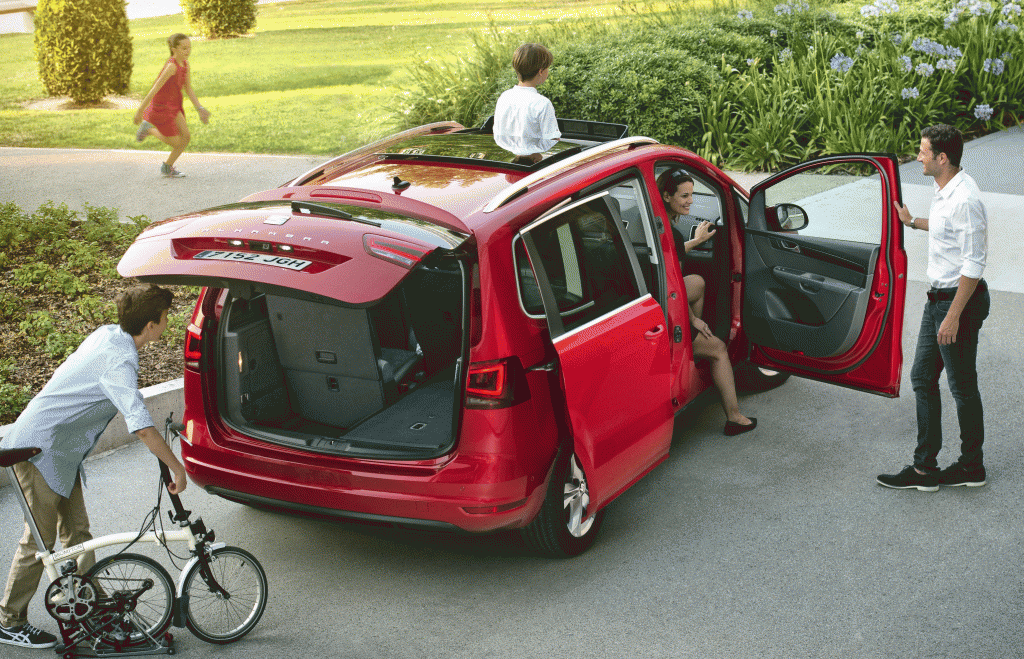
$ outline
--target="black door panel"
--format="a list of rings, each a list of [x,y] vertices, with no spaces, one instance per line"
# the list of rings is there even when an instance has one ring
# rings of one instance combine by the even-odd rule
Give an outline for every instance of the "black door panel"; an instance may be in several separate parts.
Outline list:
[[[748,335],[754,343],[818,358],[842,354],[852,346],[861,332],[871,287],[871,278],[867,273],[873,272],[879,250],[877,245],[861,245],[819,238],[803,238],[748,230],[748,246],[744,321]]]

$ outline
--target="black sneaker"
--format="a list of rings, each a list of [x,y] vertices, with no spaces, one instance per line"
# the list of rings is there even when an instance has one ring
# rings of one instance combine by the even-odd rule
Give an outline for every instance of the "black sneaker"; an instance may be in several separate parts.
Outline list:
[[[983,466],[975,469],[967,469],[961,463],[957,462],[942,470],[938,474],[938,481],[939,485],[950,486],[955,486],[978,487],[986,485],[986,472]]]
[[[49,633],[38,629],[27,623],[16,627],[6,627],[0,626],[0,643],[29,648],[51,648],[56,646],[58,639],[53,635]]]
[[[928,492],[933,492],[938,490],[938,477],[937,473],[924,474],[919,474],[913,465],[907,465],[899,474],[891,475],[878,475],[877,482],[883,486],[895,489],[915,489]]]

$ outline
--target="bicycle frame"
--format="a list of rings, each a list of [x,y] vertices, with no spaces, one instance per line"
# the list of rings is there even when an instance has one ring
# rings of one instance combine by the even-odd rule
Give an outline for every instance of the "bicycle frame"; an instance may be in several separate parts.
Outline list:
[[[215,534],[198,516],[193,520],[191,511],[185,510],[178,495],[169,493],[171,530],[157,523],[160,517],[162,490],[140,531],[109,534],[57,551],[47,548],[14,466],[39,454],[38,447],[0,450],[0,467],[6,468],[30,533],[38,548],[35,556],[51,581],[45,598],[48,613],[58,621],[64,644],[57,647],[66,659],[78,655],[80,643],[88,643],[97,656],[113,657],[174,653],[173,636],[166,631],[169,626],[186,627],[201,640],[215,644],[231,643],[247,635],[259,621],[266,607],[268,584],[265,571],[256,558],[243,549],[215,542]],[[191,556],[181,569],[176,583],[164,567],[148,556],[125,553],[134,543],[149,543],[166,548],[176,566],[169,543],[185,543]],[[160,612],[151,623],[131,619],[139,598],[159,581],[159,590]],[[98,561],[95,567],[80,576],[78,560],[88,552],[119,545],[123,549]],[[169,415],[165,423],[164,440],[180,437],[185,428]],[[140,565],[153,576],[136,578],[118,575],[128,565]],[[167,465],[160,461],[160,487],[169,487],[173,482]],[[128,581],[138,584],[126,587]]]
[[[108,534],[55,552],[47,549],[13,466],[6,469],[27,524],[38,548],[36,558],[41,561],[48,579],[52,582],[61,575],[57,567],[63,561],[76,560],[85,553],[112,546],[140,543],[150,543],[165,546],[171,542],[185,542],[192,556],[181,571],[177,580],[175,610],[178,615],[177,601],[181,598],[186,574],[195,562],[206,559],[210,551],[225,546],[224,542],[213,544],[214,532],[208,532],[201,518],[191,522],[191,512],[184,509],[177,494],[168,494],[174,511],[170,516],[172,522],[180,526],[179,530],[151,530],[141,534],[131,532]],[[169,469],[160,461],[161,483],[165,485],[171,482]],[[169,416],[165,428],[165,440],[170,431],[178,434],[178,429]],[[207,579],[212,587],[227,595],[211,576]]]

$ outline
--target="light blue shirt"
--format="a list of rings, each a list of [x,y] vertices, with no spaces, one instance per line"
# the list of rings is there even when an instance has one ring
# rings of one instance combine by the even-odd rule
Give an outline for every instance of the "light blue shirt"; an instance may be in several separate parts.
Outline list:
[[[116,325],[106,325],[95,330],[64,363],[59,366],[43,389],[31,400],[0,444],[2,448],[39,447],[43,452],[31,460],[54,492],[64,497],[70,495],[85,456],[93,449],[100,435],[119,410],[124,417],[130,433],[154,425],[138,386],[138,353],[132,336]]]

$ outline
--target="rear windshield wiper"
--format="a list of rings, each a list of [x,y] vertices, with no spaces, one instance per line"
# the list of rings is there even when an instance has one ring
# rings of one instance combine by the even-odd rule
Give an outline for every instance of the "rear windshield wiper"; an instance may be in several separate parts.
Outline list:
[[[352,221],[380,228],[381,224],[373,221],[362,218],[358,218],[344,211],[331,206],[304,201],[295,200],[291,204],[292,213],[312,214],[321,215],[332,218]]]

